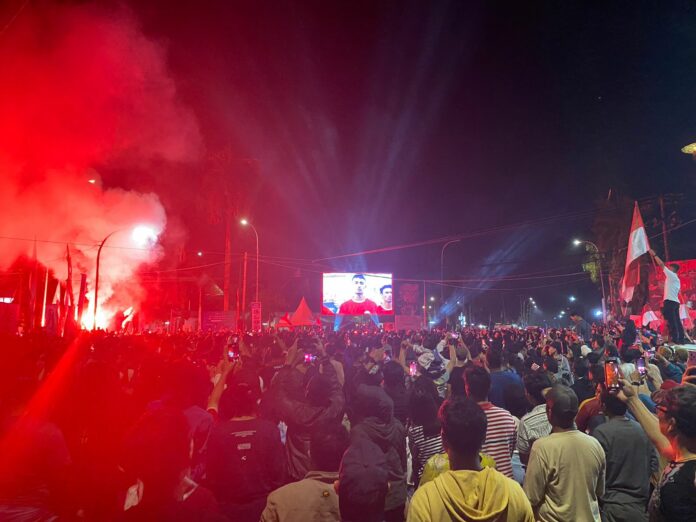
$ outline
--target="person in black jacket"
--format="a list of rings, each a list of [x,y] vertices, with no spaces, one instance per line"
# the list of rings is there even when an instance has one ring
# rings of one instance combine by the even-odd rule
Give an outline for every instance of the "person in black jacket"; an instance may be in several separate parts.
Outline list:
[[[289,477],[294,481],[302,480],[311,467],[309,452],[310,434],[315,427],[327,421],[334,421],[342,419],[345,403],[343,391],[334,368],[321,343],[317,342],[314,346],[300,351],[295,344],[288,351],[286,366],[280,370],[273,381],[271,398],[276,401],[276,409],[279,417],[287,426],[286,454]],[[312,352],[317,352],[317,360],[310,362],[313,357]]]
[[[357,389],[351,407],[353,413],[351,437],[364,436],[378,446],[385,455],[388,470],[389,488],[385,503],[385,514],[384,521],[389,522],[401,522],[405,520],[405,506],[407,494],[406,481],[406,437],[404,425],[393,416],[393,402],[381,387],[361,384]]]

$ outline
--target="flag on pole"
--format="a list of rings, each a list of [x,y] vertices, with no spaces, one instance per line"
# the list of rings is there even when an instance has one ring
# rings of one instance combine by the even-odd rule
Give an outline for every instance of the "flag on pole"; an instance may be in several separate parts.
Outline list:
[[[627,302],[631,301],[635,288],[640,281],[640,267],[639,258],[650,250],[649,242],[637,201],[635,202],[634,207],[631,229],[629,237],[627,254],[624,275],[621,288],[621,296],[623,300]]]

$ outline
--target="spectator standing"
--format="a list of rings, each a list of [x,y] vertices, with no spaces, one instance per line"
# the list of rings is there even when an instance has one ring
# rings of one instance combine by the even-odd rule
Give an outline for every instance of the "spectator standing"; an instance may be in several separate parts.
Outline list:
[[[551,389],[552,384],[546,373],[542,372],[534,372],[525,376],[524,381],[525,389],[528,399],[534,406],[532,410],[521,418],[517,436],[517,446],[522,464],[528,463],[533,443],[537,440],[550,434],[552,427],[547,416],[545,394]]]
[[[324,422],[342,418],[345,403],[343,391],[340,385],[334,366],[324,352],[320,344],[315,345],[320,353],[318,362],[322,373],[318,373],[315,368],[304,363],[304,353],[294,346],[289,349],[287,356],[287,365],[275,376],[269,399],[277,402],[275,406],[281,420],[287,424],[287,434],[286,451],[290,478],[295,481],[303,479],[310,467],[309,442],[310,434],[314,427]]]
[[[466,389],[468,397],[476,401],[483,410],[487,418],[487,430],[485,440],[481,451],[495,459],[497,470],[513,479],[512,459],[511,459],[516,439],[516,425],[515,420],[509,412],[490,403],[488,397],[491,385],[491,376],[484,368],[474,366],[466,369],[464,376]]]
[[[502,408],[506,408],[505,399],[505,391],[508,386],[517,386],[522,387],[522,380],[517,373],[509,369],[503,369],[503,356],[502,349],[498,348],[491,348],[486,354],[486,359],[490,372],[491,386],[488,398],[493,405]]]
[[[405,373],[404,369],[400,363],[392,360],[384,364],[382,371],[383,375],[383,387],[388,396],[392,399],[394,406],[394,417],[398,419],[402,424],[406,425],[408,417],[409,405],[409,399],[408,392],[405,385]]]
[[[354,415],[351,435],[365,437],[378,446],[385,456],[389,482],[389,491],[385,500],[384,519],[388,522],[404,521],[405,505],[407,496],[406,483],[406,434],[404,426],[393,417],[393,404],[391,400],[381,387],[362,384],[357,389],[351,409]]]
[[[442,438],[450,463],[450,470],[443,473],[417,490],[410,504],[408,522],[426,522],[478,520],[492,522],[514,522],[519,521],[530,522],[534,520],[532,509],[520,486],[493,468],[482,468],[479,453],[487,433],[487,416],[472,399],[457,398],[443,403],[439,414],[442,427]]]
[[[221,522],[226,520],[220,510],[213,494],[190,479],[186,472],[190,463],[190,453],[192,444],[186,419],[181,412],[165,408],[161,408],[154,411],[146,413],[139,421],[127,437],[125,444],[123,467],[127,474],[137,480],[136,484],[129,489],[125,499],[124,511],[117,516],[117,520],[128,521],[151,521],[184,522],[188,520],[199,520],[209,522]]]
[[[577,430],[574,423],[578,410],[578,400],[571,388],[557,384],[549,392],[546,397],[548,419],[552,426],[552,434],[536,441],[532,448],[523,487],[535,511],[537,520],[562,522],[571,521],[590,521],[601,522],[598,500],[604,493],[604,486],[606,462],[604,451],[597,440]]]
[[[588,378],[589,368],[589,364],[586,358],[581,357],[574,360],[573,365],[575,376],[574,382],[571,387],[578,397],[579,404],[590,398],[594,397],[596,388],[592,381]]]
[[[341,462],[338,482],[336,486],[338,495],[340,513],[342,522],[384,522],[384,517],[386,496],[389,489],[389,475],[387,459],[383,451],[368,438],[361,434],[351,435],[351,443]]]
[[[624,380],[618,397],[627,403],[628,407],[660,454],[669,461],[663,472],[658,485],[653,492],[648,507],[650,522],[680,522],[693,521],[696,510],[696,386],[688,384],[671,388],[664,395],[657,408],[657,417],[651,414],[639,397],[636,389],[629,382]]]
[[[310,438],[310,451],[312,467],[303,480],[286,485],[272,492],[268,497],[266,505],[261,517],[261,522],[340,522],[339,501],[333,484],[338,480],[338,472],[341,460],[349,444],[349,436],[345,427],[338,422],[328,422],[316,427]]]
[[[441,402],[434,383],[424,376],[420,376],[416,379],[411,390],[409,403],[410,409],[409,417],[408,436],[414,471],[414,481],[417,486],[425,464],[430,457],[442,452],[442,440],[440,434],[440,423],[438,417],[438,410]]]
[[[285,477],[284,454],[278,427],[271,422],[257,417],[257,402],[261,393],[259,376],[248,370],[242,370],[236,373],[231,373],[227,379],[227,387],[220,399],[220,421],[214,428],[209,439],[207,466],[207,481],[219,502],[225,515],[238,522],[257,522],[265,506],[267,494],[283,484]]]
[[[592,331],[591,327],[588,322],[584,319],[578,311],[571,311],[569,315],[570,319],[574,324],[574,329],[579,338],[585,343],[590,343],[592,336]]]
[[[601,444],[606,456],[606,481],[605,492],[601,499],[602,509],[602,518],[603,522],[648,521],[647,508],[651,476],[657,469],[658,463],[654,448],[639,425],[625,416],[628,407],[615,396],[604,391],[601,396],[602,406],[608,421],[596,427],[592,434]]]

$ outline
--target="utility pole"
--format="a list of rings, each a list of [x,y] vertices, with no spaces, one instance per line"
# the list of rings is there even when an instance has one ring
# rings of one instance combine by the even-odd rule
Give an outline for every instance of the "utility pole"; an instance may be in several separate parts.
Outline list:
[[[198,333],[202,332],[202,306],[203,288],[203,284],[201,283],[199,287],[198,311]]]
[[[243,266],[242,289],[242,322],[246,328],[246,321],[245,317],[246,309],[246,300],[247,278],[247,269],[248,253],[244,251],[243,262]]]
[[[664,251],[664,261],[667,262],[670,260],[670,257],[668,245],[668,233],[666,223],[665,213],[664,206],[664,196],[660,194],[659,199],[660,212],[661,218],[662,228],[662,232]]]
[[[427,282],[423,281],[423,327],[424,329],[428,327],[427,320],[427,310],[426,305],[427,307],[426,292],[426,283]]]
[[[231,249],[231,237],[232,215],[232,211],[229,202],[225,211],[225,242],[224,273],[223,296],[223,311],[228,312],[229,310],[231,286],[231,262],[232,258]]]

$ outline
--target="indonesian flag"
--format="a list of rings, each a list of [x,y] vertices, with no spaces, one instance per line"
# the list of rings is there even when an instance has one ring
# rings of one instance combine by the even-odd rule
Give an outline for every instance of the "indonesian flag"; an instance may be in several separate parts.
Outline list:
[[[625,266],[624,276],[622,281],[621,296],[624,301],[628,302],[632,299],[635,286],[639,283],[640,277],[640,267],[638,258],[648,252],[650,248],[644,225],[637,202],[635,202],[634,207],[631,229],[629,237],[627,254]]]

